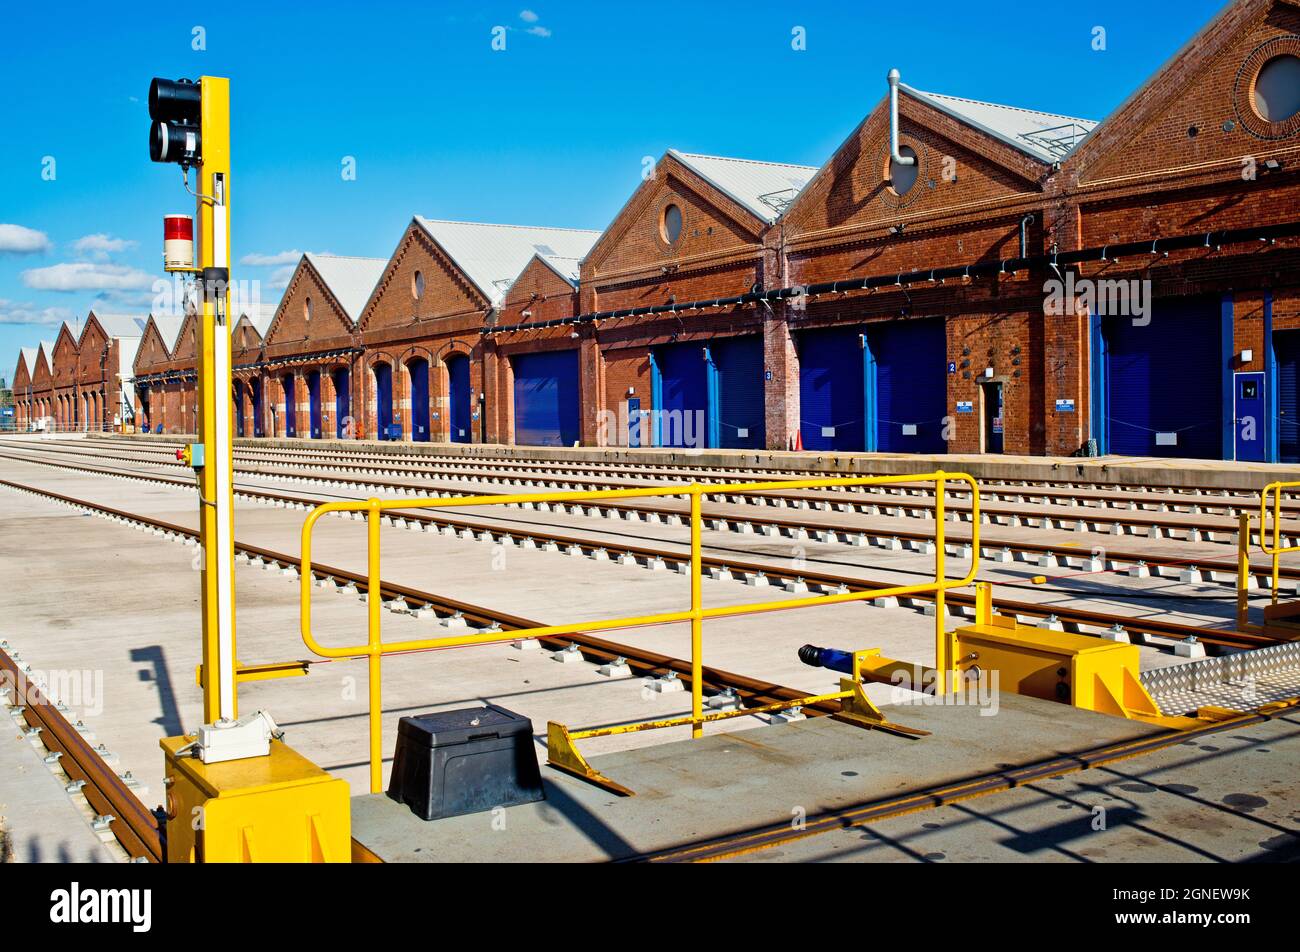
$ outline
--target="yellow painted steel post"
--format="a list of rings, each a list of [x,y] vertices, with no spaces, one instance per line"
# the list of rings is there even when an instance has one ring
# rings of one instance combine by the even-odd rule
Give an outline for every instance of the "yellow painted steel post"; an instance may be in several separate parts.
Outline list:
[[[1239,516],[1238,545],[1238,581],[1237,604],[1237,624],[1239,628],[1245,627],[1249,621],[1248,587],[1250,578],[1249,571],[1249,539],[1250,533],[1248,513],[1242,512]]]
[[[1273,604],[1277,604],[1279,583],[1280,565],[1280,512],[1281,488],[1280,484],[1275,490],[1273,518],[1272,584],[1271,599]]]
[[[935,483],[935,506],[934,511],[936,523],[935,542],[935,571],[937,587],[934,597],[935,603],[935,625],[936,669],[939,675],[936,686],[936,694],[942,695],[948,693],[950,672],[953,667],[955,651],[949,643],[945,622],[945,592],[942,584],[946,573],[944,521],[945,517],[945,481],[943,471],[937,471]]]
[[[381,635],[381,617],[382,601],[380,567],[380,533],[382,514],[378,499],[371,499],[369,503],[368,522],[368,575],[367,594],[369,619],[368,662],[370,756],[370,785],[372,793],[382,793],[382,714],[381,671],[382,646]]]
[[[697,485],[691,491],[690,517],[691,531],[691,607],[692,715],[692,738],[700,738],[703,732],[702,721],[703,710],[702,687],[702,607],[701,491]]]
[[[236,718],[233,514],[233,446],[230,412],[231,394],[229,284],[224,287],[203,289],[198,335],[199,440],[204,446],[204,464],[199,471],[201,549],[203,554],[202,609],[204,684],[204,723]],[[207,76],[200,78],[202,159],[198,179],[197,217],[199,224],[200,268],[230,268],[230,190],[229,79]]]

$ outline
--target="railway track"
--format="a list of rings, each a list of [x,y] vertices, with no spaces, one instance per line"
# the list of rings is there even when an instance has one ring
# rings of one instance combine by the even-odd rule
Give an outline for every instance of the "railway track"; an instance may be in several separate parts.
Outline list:
[[[757,466],[729,469],[724,467],[693,465],[689,456],[671,466],[613,460],[590,463],[563,461],[533,461],[505,455],[384,452],[359,448],[314,449],[307,440],[301,447],[259,446],[246,441],[236,445],[236,453],[336,461],[346,459],[386,468],[401,464],[420,469],[453,469],[565,476],[623,474],[661,481],[678,479],[695,480],[708,477],[710,481],[752,481],[756,474],[770,480],[809,478],[808,470]],[[1234,518],[1243,512],[1250,514],[1258,512],[1258,491],[1208,489],[1147,481],[1141,487],[1119,481],[1108,482],[1064,479],[1047,485],[1037,481],[987,478],[979,479],[982,494],[988,498],[1025,501],[1036,504],[1089,505],[1111,508],[1137,507],[1136,511],[1164,511],[1218,514]],[[86,442],[138,449],[153,446],[153,439],[99,437]],[[885,488],[891,494],[921,494],[921,487],[901,484]],[[1300,502],[1284,502],[1283,512],[1293,518],[1300,517]],[[184,445],[158,441],[164,447]]]
[[[636,543],[617,544],[550,531],[533,524],[507,527],[438,512],[396,510],[386,517],[390,525],[459,534],[494,544],[550,549],[596,558],[617,558],[649,568],[667,568],[684,566],[687,556],[684,546],[671,549]],[[1246,650],[1276,643],[1276,639],[1253,633],[1089,610],[1074,604],[1049,604],[994,597],[994,610],[1030,624],[1053,621],[1078,632],[1127,636],[1141,643],[1150,639],[1193,640],[1215,649]],[[798,567],[715,554],[711,545],[701,561],[714,579],[742,577],[766,585],[779,584],[794,592],[818,590],[831,593],[882,589],[898,583],[818,570],[810,564]],[[157,523],[147,517],[115,511],[101,505],[2,479],[0,484],[161,528],[163,532],[195,538],[194,531]],[[305,509],[337,499],[328,499],[237,487],[237,494],[259,501]],[[85,471],[99,476],[110,475],[190,489],[191,481],[131,472],[115,474],[99,469],[46,462],[47,466]],[[945,598],[950,612],[974,617],[975,595],[952,590]],[[428,593],[411,591],[392,595],[403,598],[417,611],[423,606],[438,611],[438,598]],[[244,546],[248,554],[289,567],[298,565],[296,557]],[[934,599],[916,595],[903,603],[922,608]],[[358,574],[338,571],[354,584],[365,581]],[[478,618],[496,617],[480,609]]]
[[[1065,568],[1094,576],[1113,571],[1219,584],[1236,590],[1238,569],[1235,550],[1219,558],[1165,556],[1108,545],[1098,554],[1092,548],[1072,554],[1070,543],[1029,541],[1015,538],[999,539],[983,533],[981,556],[995,562],[1026,562],[1047,570]],[[806,515],[779,517],[760,511],[752,514],[723,511],[705,504],[705,520],[713,529],[786,538],[797,544],[808,541],[868,544],[873,538],[881,546],[925,546],[932,538],[932,531],[895,526],[885,530],[869,527],[850,527],[832,519]],[[274,472],[236,467],[237,475],[346,488],[360,493],[433,494],[446,497],[493,494],[477,488],[460,489],[383,478],[379,476],[348,478],[335,474],[336,467],[322,465],[320,474],[309,471]],[[599,514],[621,518],[680,520],[685,513],[685,505],[669,506],[649,501],[593,506],[574,504],[562,508],[575,515]],[[883,509],[917,518],[933,514],[932,501],[918,511],[910,503],[897,506],[861,505],[855,502],[850,505],[876,515]],[[948,539],[953,555],[962,556],[972,540],[969,533],[949,530]],[[1251,565],[1252,577],[1257,584],[1269,585],[1272,565]],[[1283,565],[1278,578],[1294,585],[1300,585],[1300,567]],[[102,462],[102,455],[60,449],[54,455],[66,458],[81,456]],[[240,485],[240,495],[265,502],[268,494]],[[176,461],[130,458],[133,462],[177,468]],[[0,452],[0,456],[41,463],[41,453],[31,456]],[[600,488],[643,488],[646,483],[601,483]],[[593,488],[591,484],[550,483],[548,489]],[[68,464],[61,467],[99,473],[105,470]],[[123,478],[150,478],[147,474],[118,471]],[[466,481],[490,484],[501,481],[484,477]],[[1089,524],[1086,517],[1076,517],[1076,524]],[[511,493],[497,493],[507,500]]]

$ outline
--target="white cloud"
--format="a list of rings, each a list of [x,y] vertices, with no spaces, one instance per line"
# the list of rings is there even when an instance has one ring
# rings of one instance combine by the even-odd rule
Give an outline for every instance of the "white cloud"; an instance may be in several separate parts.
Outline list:
[[[0,324],[19,325],[42,325],[55,326],[71,318],[71,312],[65,308],[57,307],[40,308],[28,302],[17,302],[0,298]]]
[[[80,291],[121,291],[151,288],[154,278],[149,274],[130,266],[85,262],[70,262],[37,269],[29,269],[22,272],[22,280],[26,286],[35,290],[69,292]]]
[[[292,265],[288,265],[275,270],[268,279],[264,282],[264,286],[270,290],[284,290],[292,277],[296,267]]]
[[[278,253],[270,254],[253,253],[246,255],[241,259],[240,263],[246,266],[273,266],[296,265],[304,253],[298,250],[289,250]]]
[[[0,224],[0,253],[25,254],[32,254],[47,251],[50,247],[50,242],[46,233],[15,224]]]
[[[102,233],[83,236],[72,243],[73,250],[79,255],[99,261],[106,261],[110,255],[131,249],[137,246],[137,242],[126,239],[118,238]]]
[[[532,35],[545,38],[551,36],[552,32],[547,28],[539,25],[529,28],[526,32]]]
[[[536,23],[539,18],[537,14],[534,11],[527,9],[520,11],[519,18],[528,23]]]

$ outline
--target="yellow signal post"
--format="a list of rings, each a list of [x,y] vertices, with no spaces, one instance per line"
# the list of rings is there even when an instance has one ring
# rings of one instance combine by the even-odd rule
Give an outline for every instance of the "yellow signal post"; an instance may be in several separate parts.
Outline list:
[[[203,725],[195,734],[164,739],[169,851],[172,860],[213,861],[346,861],[350,855],[350,812],[348,786],[284,746],[273,720],[263,711],[239,719],[236,689],[240,677],[235,652],[233,451],[230,294],[231,182],[229,79],[205,76],[197,82],[154,80],[150,91],[151,159],[180,164],[186,173],[197,167],[198,262],[168,260],[168,270],[194,272],[199,278],[198,383],[200,405],[198,442],[188,455],[198,477],[201,544]]]

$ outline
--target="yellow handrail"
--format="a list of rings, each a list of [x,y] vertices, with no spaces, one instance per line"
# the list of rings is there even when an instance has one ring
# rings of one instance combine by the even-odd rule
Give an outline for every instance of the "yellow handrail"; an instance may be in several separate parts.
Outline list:
[[[1300,487],[1300,481],[1279,481],[1268,484],[1261,493],[1259,541],[1261,551],[1272,558],[1272,602],[1277,603],[1280,569],[1280,555],[1300,551],[1300,545],[1281,547],[1281,490]],[[1268,497],[1271,493],[1273,498],[1272,546],[1268,543],[1267,522]]]
[[[955,642],[944,630],[944,597],[947,590],[971,584],[979,566],[980,493],[976,481],[968,474],[936,472],[916,475],[833,478],[771,482],[676,485],[630,489],[559,492],[453,498],[377,499],[331,502],[316,507],[307,517],[301,534],[300,630],[306,647],[322,658],[368,657],[370,720],[370,776],[372,793],[382,790],[381,659],[384,654],[456,647],[500,641],[524,639],[686,621],[691,621],[692,663],[692,737],[701,737],[703,724],[702,655],[702,626],[704,619],[794,609],[816,605],[933,593],[936,604],[936,668],[943,672],[955,671]],[[511,630],[508,636],[496,631],[386,643],[381,640],[380,526],[387,511],[534,503],[557,503],[690,496],[690,552],[691,608],[646,615]],[[705,495],[885,485],[931,481],[935,486],[936,550],[934,582],[784,600],[705,608],[702,601],[702,500]],[[366,512],[368,524],[368,559],[367,586],[369,638],[364,645],[328,648],[317,641],[311,630],[312,532],[320,517],[334,512]],[[945,578],[944,498],[948,481],[965,482],[970,488],[972,504],[971,568],[959,581]],[[941,677],[935,689],[940,693],[947,691],[947,677]]]

